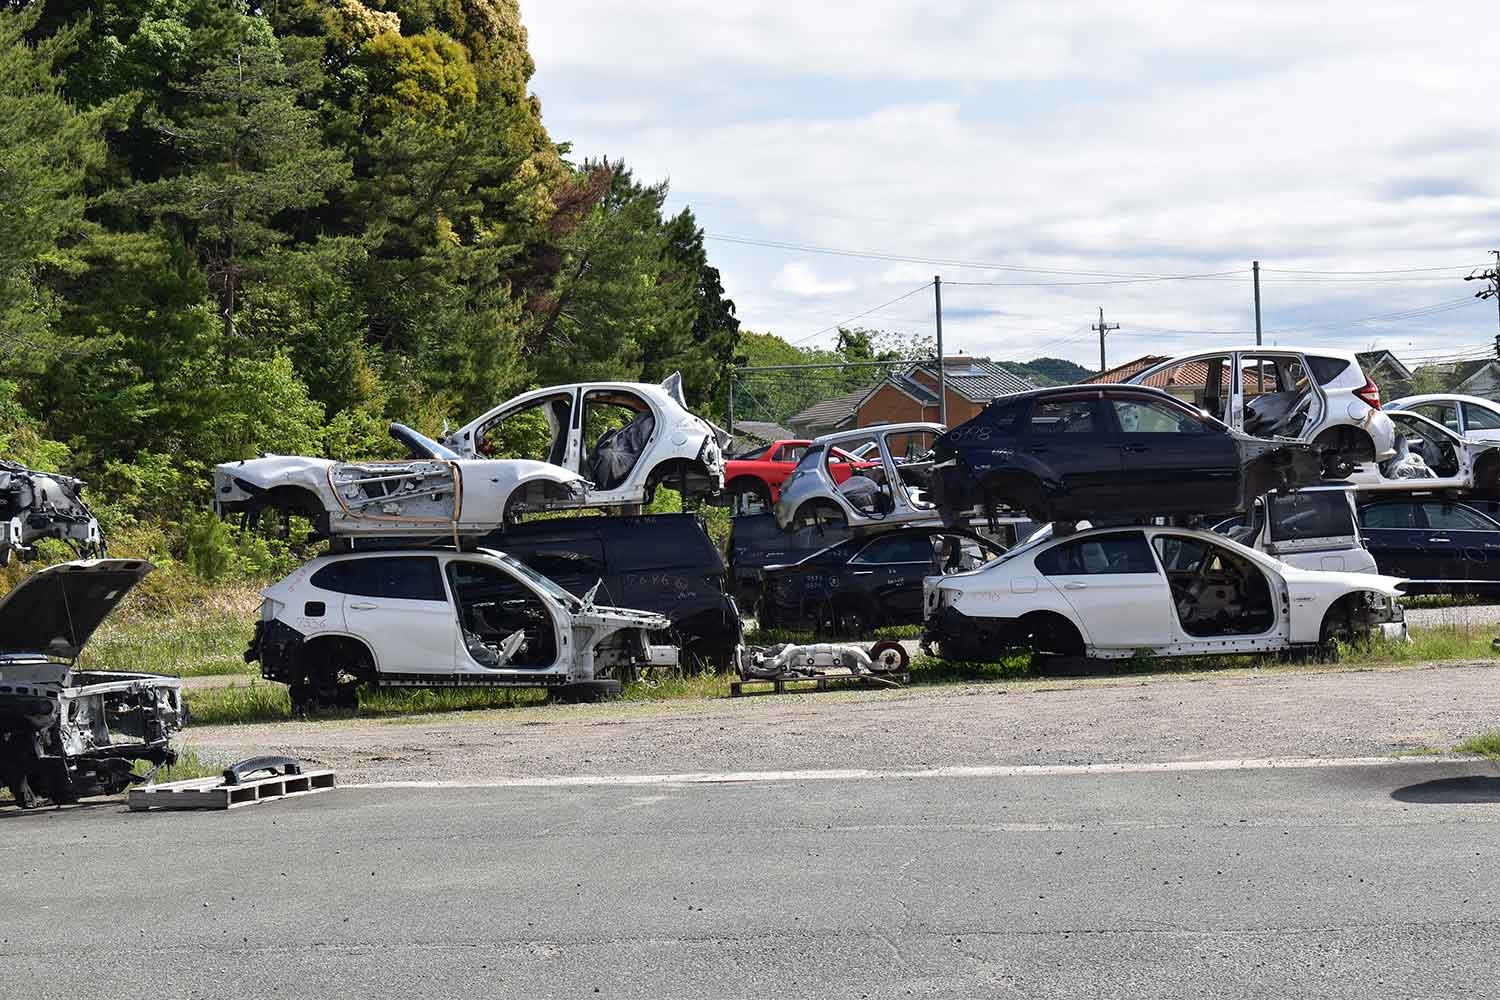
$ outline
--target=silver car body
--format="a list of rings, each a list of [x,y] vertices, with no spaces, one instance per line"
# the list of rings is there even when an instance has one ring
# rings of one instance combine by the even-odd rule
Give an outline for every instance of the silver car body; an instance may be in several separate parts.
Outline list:
[[[299,456],[268,456],[218,465],[214,473],[214,506],[220,517],[242,514],[254,519],[264,508],[300,513],[312,520],[320,534],[331,536],[430,536],[486,533],[502,526],[520,514],[576,504],[587,488],[580,476],[546,463],[521,460],[489,460],[411,459],[399,461],[347,462]]]
[[[724,453],[731,441],[728,434],[687,410],[682,393],[680,376],[674,375],[659,385],[624,382],[589,382],[538,389],[506,401],[448,435],[443,443],[463,457],[477,459],[492,451],[491,436],[500,434],[505,423],[533,410],[544,416],[549,440],[544,462],[578,476],[588,483],[583,495],[565,506],[588,507],[626,506],[647,503],[656,485],[681,486],[689,497],[716,496],[724,487]],[[615,407],[636,414],[626,427],[596,432],[590,425],[591,404]]]
[[[925,489],[907,482],[930,473],[930,464],[923,470],[921,461],[898,461],[899,446],[914,440],[937,437],[947,431],[945,424],[913,422],[868,427],[825,435],[814,440],[795,469],[783,483],[774,511],[777,524],[785,531],[817,509],[838,509],[851,529],[928,522],[941,523],[941,516],[925,496]],[[849,488],[853,475],[840,483],[828,469],[827,456],[850,452],[848,446],[870,440],[879,447],[879,455],[868,454],[864,461],[880,463],[868,471],[878,472],[881,481],[875,484],[876,507],[853,502]]]
[[[924,611],[929,641],[937,641],[945,659],[967,646],[996,654],[1036,631],[1054,615],[1072,625],[1083,644],[1082,655],[1105,658],[1270,652],[1319,643],[1328,612],[1340,601],[1354,602],[1349,613],[1358,616],[1360,627],[1397,640],[1406,637],[1399,579],[1373,574],[1299,569],[1210,531],[1152,526],[1124,526],[1092,529],[1022,545],[974,571],[930,577],[924,581]],[[1165,554],[1183,546],[1209,546],[1225,554],[1218,559],[1249,566],[1250,584],[1265,595],[1257,607],[1261,626],[1245,634],[1245,596],[1225,593],[1235,587],[1215,583],[1186,594],[1174,587]],[[1054,549],[1129,534],[1144,534],[1151,563],[1125,571],[1105,565],[1090,567],[1086,557],[1078,572],[1061,574],[1037,563]],[[1229,631],[1189,630],[1183,614],[1220,614],[1232,624]]]
[[[1241,431],[1260,437],[1286,437],[1323,444],[1352,456],[1368,441],[1377,462],[1391,458],[1395,452],[1395,431],[1387,415],[1358,394],[1373,388],[1354,354],[1338,350],[1248,346],[1200,352],[1172,358],[1128,377],[1126,383],[1160,387]],[[1276,403],[1279,396],[1290,404],[1284,419],[1269,422],[1289,426],[1292,433],[1265,432],[1257,427],[1256,403]],[[1316,377],[1317,369],[1332,373],[1326,378]]]
[[[659,614],[597,605],[575,596],[505,553],[485,548],[467,553],[445,548],[414,547],[327,555],[312,560],[262,592],[261,618],[248,658],[258,659],[265,677],[294,685],[307,645],[326,639],[351,639],[364,647],[374,671],[371,681],[378,686],[555,686],[592,680],[615,669],[677,664],[676,648],[650,643],[649,634],[670,628],[670,620]],[[318,571],[342,562],[435,559],[439,565],[440,590],[422,597],[351,593],[328,585]],[[509,629],[504,636],[481,634],[474,617],[506,609],[466,601],[457,584],[463,571],[489,574],[508,588],[509,601],[535,612],[533,641],[550,653],[519,666],[527,652]]]
[[[1382,405],[1385,411],[1409,411],[1425,417],[1471,440],[1500,441],[1500,405],[1491,400],[1468,395],[1439,393],[1406,396]]]
[[[80,556],[86,558],[105,555],[105,544],[98,523],[81,499],[82,481],[73,478],[29,469],[17,463],[0,460],[0,566],[8,565],[14,554],[26,559],[34,557],[36,541],[52,537],[69,542]]]

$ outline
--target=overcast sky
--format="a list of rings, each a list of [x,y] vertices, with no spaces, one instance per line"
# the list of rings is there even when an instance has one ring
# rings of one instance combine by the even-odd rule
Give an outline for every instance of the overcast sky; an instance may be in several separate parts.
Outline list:
[[[1500,18],[1476,4],[1266,2],[1022,3],[692,0],[522,0],[544,119],[553,137],[573,142],[575,156],[623,158],[642,179],[670,179],[673,209],[689,203],[710,236],[795,245],[791,250],[712,238],[707,246],[746,327],[810,344],[831,344],[833,326],[942,276],[946,347],[999,358],[1063,356],[1097,367],[1097,308],[1122,329],[1110,335],[1110,365],[1148,352],[1174,354],[1254,338],[1250,260],[1262,261],[1263,320],[1268,342],[1390,348],[1404,358],[1482,352],[1498,332],[1494,303],[1471,299],[1478,284],[1461,278],[1500,246]],[[927,288],[854,324],[930,334],[932,293]],[[1214,275],[1192,280],[1120,280],[1180,274]]]

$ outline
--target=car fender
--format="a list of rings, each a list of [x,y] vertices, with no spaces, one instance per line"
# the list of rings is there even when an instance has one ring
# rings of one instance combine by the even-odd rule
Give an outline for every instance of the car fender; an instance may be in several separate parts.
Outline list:
[[[1352,593],[1372,591],[1397,600],[1403,595],[1399,587],[1406,581],[1399,578],[1373,574],[1301,570],[1288,566],[1282,573],[1291,606],[1291,642],[1296,643],[1314,643],[1320,640],[1322,623],[1328,611],[1336,602]]]
[[[329,499],[328,473],[336,463],[332,460],[295,456],[265,456],[260,458],[220,464],[215,467],[216,501],[246,500],[257,491],[264,491],[286,486],[301,487],[324,499],[325,505]],[[245,489],[246,484],[253,489]]]

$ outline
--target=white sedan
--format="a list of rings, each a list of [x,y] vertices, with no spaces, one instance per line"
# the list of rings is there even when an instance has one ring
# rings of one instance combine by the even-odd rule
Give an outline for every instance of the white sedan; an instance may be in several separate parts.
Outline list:
[[[951,660],[993,660],[1008,650],[1103,658],[1269,652],[1325,645],[1374,633],[1393,639],[1405,639],[1399,579],[1377,575],[1297,569],[1210,531],[1149,526],[1095,528],[1021,545],[974,571],[927,578],[924,582],[925,649]]]
[[[402,461],[348,462],[297,456],[271,456],[217,465],[214,475],[214,508],[221,518],[237,514],[253,524],[269,509],[285,518],[294,513],[310,519],[318,537],[349,536],[450,537],[486,533],[516,521],[521,514],[580,504],[587,486],[579,475],[544,462],[510,459],[462,459],[452,451],[401,424],[391,424],[389,433],[406,447],[411,458]]]
[[[1474,440],[1500,441],[1500,404],[1484,398],[1459,394],[1422,394],[1399,398],[1384,405],[1386,411],[1406,411],[1418,414],[1444,426],[1451,431]]]

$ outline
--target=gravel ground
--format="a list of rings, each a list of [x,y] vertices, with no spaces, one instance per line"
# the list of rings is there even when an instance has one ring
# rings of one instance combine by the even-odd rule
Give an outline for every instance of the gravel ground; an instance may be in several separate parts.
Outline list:
[[[751,697],[725,700],[540,707],[386,720],[339,720],[193,728],[184,735],[189,746],[212,757],[235,759],[262,753],[287,753],[337,770],[345,783],[379,780],[481,780],[528,776],[856,767],[911,768],[951,765],[1169,761],[1291,756],[1340,757],[1382,754],[1419,747],[1449,748],[1471,736],[1500,726],[1499,663],[1438,665],[1376,670],[1310,669],[1102,680],[1044,681],[907,690]]]
[[[1500,604],[1488,604],[1456,607],[1416,608],[1406,610],[1406,617],[1409,627],[1424,628],[1439,626],[1463,626],[1481,628],[1500,625]],[[1496,635],[1500,635],[1499,627]]]

